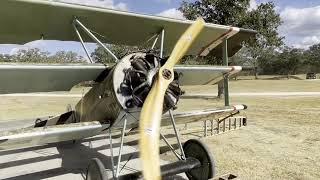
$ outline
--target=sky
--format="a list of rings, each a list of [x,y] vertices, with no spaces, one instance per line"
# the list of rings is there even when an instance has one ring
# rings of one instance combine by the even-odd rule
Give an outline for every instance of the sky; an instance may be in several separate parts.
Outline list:
[[[314,44],[320,43],[320,0],[273,0],[276,6],[276,10],[281,16],[283,23],[279,29],[280,36],[285,36],[285,41],[286,45],[298,48],[302,48],[306,49],[310,46]],[[126,11],[170,17],[174,18],[183,19],[183,16],[181,12],[177,10],[182,2],[181,0],[59,0],[62,1],[69,2],[115,9]],[[74,42],[46,41],[42,40],[38,40],[22,45],[0,45],[0,53],[12,54],[17,52],[19,49],[38,48],[44,51],[49,51],[50,53],[54,53],[60,50],[73,51],[78,53],[83,56],[86,56],[82,49],[80,43]],[[259,4],[268,1],[266,0],[251,0],[250,5],[252,9],[256,8]],[[91,42],[88,46],[90,53],[95,49],[96,45]],[[195,0],[186,0],[190,2]]]

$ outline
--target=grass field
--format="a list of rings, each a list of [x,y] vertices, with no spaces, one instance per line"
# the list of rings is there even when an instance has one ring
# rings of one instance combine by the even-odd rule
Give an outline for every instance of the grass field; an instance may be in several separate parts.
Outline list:
[[[320,179],[320,102],[320,97],[259,97],[249,96],[247,97],[231,97],[232,104],[246,104],[250,108],[244,112],[249,117],[248,126],[239,130],[216,136],[204,138],[203,139],[215,156],[218,174],[231,173],[238,174],[241,179]],[[57,114],[65,111],[67,104],[75,104],[79,98],[33,97],[1,97],[0,106],[0,120],[4,120],[42,116]],[[276,92],[280,91],[285,92],[320,92],[320,81],[294,80],[241,80],[230,82],[231,92]],[[182,99],[179,103],[179,109],[184,110],[197,108],[198,109],[220,105],[224,102],[215,99],[201,100]],[[185,141],[190,138],[197,138],[203,134],[203,132],[190,132],[195,129],[199,130],[203,123],[194,123],[189,125],[190,129],[181,131],[183,140]],[[185,87],[188,93],[216,93],[216,86],[196,86],[194,87]],[[162,158],[172,159],[172,155],[168,155]],[[168,128],[165,132],[170,133]]]
[[[212,151],[215,157],[217,166],[218,174],[233,173],[238,175],[242,179],[320,179],[320,155],[319,151],[320,145],[320,117],[320,97],[284,97],[280,99],[275,97],[262,98],[248,97],[233,98],[234,103],[245,103],[250,107],[245,113],[249,119],[247,127],[221,135],[209,137],[203,139]],[[190,132],[182,130],[184,140],[197,137],[203,135],[203,131],[199,131],[190,135]],[[193,124],[193,129],[196,126],[201,127],[202,123]],[[204,100],[202,100],[203,105],[208,103]],[[188,127],[192,127],[191,123]]]

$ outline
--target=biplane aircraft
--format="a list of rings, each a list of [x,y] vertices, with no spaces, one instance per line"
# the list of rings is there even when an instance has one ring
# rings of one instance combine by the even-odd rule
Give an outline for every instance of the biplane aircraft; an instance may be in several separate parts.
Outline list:
[[[196,85],[215,84],[222,80],[227,80],[230,75],[242,71],[240,66],[188,66],[176,65],[184,55],[208,56],[208,54],[226,58],[231,56],[239,50],[243,41],[247,40],[255,35],[255,31],[233,27],[206,23],[200,18],[195,21],[179,20],[168,18],[134,13],[62,2],[55,0],[0,0],[0,44],[23,44],[37,39],[68,41],[77,41],[81,43],[88,56],[90,63],[83,65],[71,64],[0,64],[0,94],[60,91],[68,91],[75,85],[84,81],[94,81],[94,85],[77,104],[74,109],[60,115],[44,119],[35,118],[35,123],[26,128],[0,132],[0,150],[82,139],[106,132],[111,135],[112,131],[122,130],[121,143],[122,148],[125,130],[139,128],[140,137],[139,142],[142,172],[125,175],[127,179],[157,179],[185,172],[189,179],[208,179],[214,176],[214,163],[212,157],[203,143],[197,140],[189,140],[182,146],[176,124],[203,120],[207,118],[227,116],[237,111],[246,109],[246,105],[239,105],[219,107],[197,111],[182,112],[176,113],[174,110],[182,93],[181,86],[186,85]],[[176,136],[180,151],[179,153],[166,141],[165,137],[161,135],[177,157],[179,161],[159,167],[159,155],[160,126],[172,125]],[[86,47],[85,42],[94,42],[103,47],[113,58],[115,62],[113,65],[105,65],[93,62]],[[143,52],[134,52],[118,58],[104,43],[138,46],[144,43],[150,43],[150,50]],[[103,166],[99,160],[94,160],[89,164],[87,179],[106,179]],[[117,165],[112,158],[113,178],[118,178],[119,161],[121,157],[121,147]],[[104,37],[107,42],[101,42],[100,37]]]

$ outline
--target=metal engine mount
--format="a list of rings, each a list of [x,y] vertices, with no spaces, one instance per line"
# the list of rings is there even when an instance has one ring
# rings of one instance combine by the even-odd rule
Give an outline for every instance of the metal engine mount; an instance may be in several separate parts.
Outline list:
[[[156,75],[160,67],[165,63],[166,59],[162,59],[154,54],[152,53],[134,53],[128,60],[131,66],[123,69],[124,75],[123,81],[122,81],[118,90],[118,93],[125,97],[126,97],[125,108],[142,107],[143,104],[149,92],[150,91]],[[175,108],[181,94],[181,90],[179,86],[177,73],[175,73],[175,78],[173,82],[169,86],[165,94],[163,109],[165,113],[168,109]],[[125,61],[127,59],[122,59]]]

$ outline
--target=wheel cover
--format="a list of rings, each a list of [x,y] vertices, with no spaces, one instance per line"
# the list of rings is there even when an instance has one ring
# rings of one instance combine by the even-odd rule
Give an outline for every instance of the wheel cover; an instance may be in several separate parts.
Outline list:
[[[193,139],[191,139],[184,143],[183,147],[185,154],[186,158],[192,157],[197,159],[200,161],[201,165],[200,167],[187,172],[186,173],[187,177],[191,180],[206,180],[214,177],[215,173],[215,166],[214,159],[207,147],[204,143],[199,140]]]

